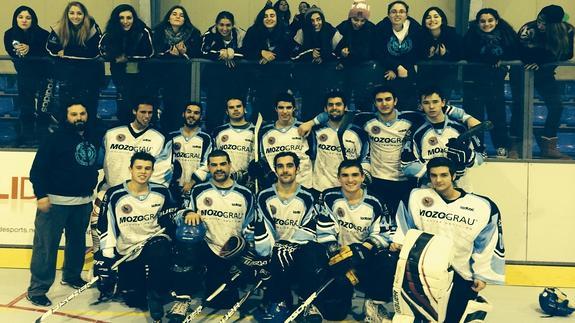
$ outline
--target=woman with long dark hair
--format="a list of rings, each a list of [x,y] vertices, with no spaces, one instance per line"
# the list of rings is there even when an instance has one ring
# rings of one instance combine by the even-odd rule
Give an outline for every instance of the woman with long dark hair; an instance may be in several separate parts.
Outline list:
[[[38,25],[38,19],[33,9],[26,6],[20,6],[14,12],[12,22],[12,27],[4,33],[4,45],[6,50],[11,57],[17,72],[18,94],[16,102],[16,106],[20,111],[20,118],[18,130],[18,143],[21,145],[32,145],[37,143],[37,137],[36,126],[41,127],[34,124],[40,120],[36,120],[35,113],[36,106],[35,99],[38,93],[44,91],[48,75],[48,71],[46,67],[46,62],[42,62],[37,58],[48,56],[45,46],[49,33]],[[38,99],[42,103],[42,97]]]
[[[132,110],[136,98],[144,94],[146,89],[145,82],[145,77],[141,72],[142,67],[139,62],[152,57],[154,53],[152,41],[152,32],[138,16],[135,10],[131,5],[126,4],[122,4],[113,9],[107,24],[106,30],[100,42],[99,46],[101,55],[110,63],[111,72],[113,81],[118,93],[118,107],[117,116],[121,124],[127,124],[133,120]]]
[[[307,11],[311,7],[309,3],[305,1],[301,1],[298,6],[298,14],[294,16],[294,17],[290,25],[289,24],[290,33],[293,37],[297,31],[297,30],[301,29],[304,18]]]
[[[162,89],[163,106],[161,120],[162,131],[167,132],[177,129],[180,124],[180,113],[184,105],[190,100],[191,88],[190,65],[186,64],[187,60],[200,56],[201,40],[201,35],[198,29],[193,25],[185,8],[177,4],[168,10],[161,23],[154,28],[153,35],[153,42],[157,57],[166,60],[153,67],[155,72],[152,77],[156,83],[156,89]]]
[[[244,58],[243,49],[243,43],[245,35],[245,31],[235,25],[235,17],[231,12],[225,11],[220,11],[216,17],[215,22],[202,36],[202,53],[203,57],[215,61],[220,61],[225,64],[209,64],[202,74],[202,82],[207,85],[208,107],[206,110],[206,127],[210,132],[218,126],[222,124],[224,115],[222,112],[226,106],[227,97],[245,98],[247,89],[247,85],[243,78],[243,68],[236,65],[237,60]]]
[[[526,64],[524,68],[534,70],[535,82],[535,88],[542,97],[546,105],[548,112],[543,131],[538,140],[542,156],[546,158],[557,159],[572,159],[557,150],[557,133],[563,108],[558,84],[555,78],[555,72],[556,66],[543,64],[570,60],[573,56],[574,26],[563,21],[565,14],[562,7],[555,5],[550,5],[543,8],[539,13],[536,20],[527,23],[519,29],[521,59]],[[522,126],[523,107],[514,105],[515,108],[512,115],[511,124],[512,145],[510,151],[510,156],[517,158],[520,145],[520,130]]]
[[[465,59],[471,63],[482,63],[482,65],[475,64],[464,68],[464,106],[466,111],[480,120],[484,120],[485,110],[494,127],[491,132],[491,138],[496,150],[496,158],[507,158],[507,149],[509,142],[506,120],[506,109],[504,99],[504,84],[509,68],[500,64],[501,60],[511,60],[517,58],[518,38],[513,29],[506,21],[501,18],[496,10],[489,7],[479,10],[474,21],[470,22],[469,29],[464,37]]]
[[[462,59],[463,51],[463,39],[456,31],[454,27],[448,25],[448,20],[443,10],[438,7],[430,7],[424,13],[421,22],[423,28],[422,37],[422,42],[423,60],[431,62],[455,62]],[[431,85],[439,86],[448,99],[452,91],[456,85],[458,66],[442,65],[434,66],[430,65],[420,64],[418,71],[418,87],[425,88]]]
[[[292,40],[286,32],[286,27],[278,21],[277,10],[271,6],[265,6],[258,14],[253,25],[247,30],[242,49],[246,59],[252,60],[257,62],[258,66],[253,66],[250,74],[251,78],[250,87],[254,92],[253,94],[254,100],[252,115],[257,115],[258,112],[262,113],[264,120],[271,121],[274,117],[275,111],[269,107],[273,106],[276,94],[286,90],[289,86],[288,82],[289,78],[289,70],[287,65],[279,65],[274,63],[288,60],[292,45]]]
[[[77,1],[73,1],[68,3],[58,23],[52,27],[46,46],[50,55],[56,58],[55,73],[60,84],[60,109],[65,109],[67,101],[76,99],[84,102],[89,115],[88,122],[95,125],[96,120],[99,91],[104,78],[104,63],[97,61],[100,52],[98,47],[101,36],[101,32],[93,17],[90,16],[85,5]]]

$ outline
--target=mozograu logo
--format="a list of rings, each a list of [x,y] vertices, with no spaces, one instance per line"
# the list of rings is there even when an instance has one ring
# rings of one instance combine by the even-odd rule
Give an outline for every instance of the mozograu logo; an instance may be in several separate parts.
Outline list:
[[[270,205],[270,211],[272,215],[275,215],[277,213],[277,209],[274,205]]]
[[[122,206],[121,209],[124,214],[128,214],[132,212],[133,208],[128,204],[126,204]]]
[[[119,142],[121,142],[125,140],[126,138],[124,134],[119,134],[116,136],[116,140]]]
[[[424,197],[422,200],[422,204],[427,207],[431,207],[434,203],[434,200],[430,197]]]
[[[181,148],[181,143],[176,142],[175,144],[174,142],[174,149],[175,151],[179,151]]]
[[[328,137],[326,134],[321,134],[319,137],[319,141],[323,142],[327,141]]]
[[[223,142],[227,142],[229,138],[228,135],[224,135],[221,137],[221,141]]]
[[[340,207],[336,209],[336,214],[340,217],[344,217],[345,215],[345,210],[344,212],[343,208]]]
[[[204,200],[204,204],[207,206],[211,206],[213,203],[212,199],[208,197],[207,196]]]
[[[435,137],[430,137],[428,140],[428,144],[432,146],[437,145],[438,143],[438,139]]]
[[[381,128],[378,126],[373,126],[371,129],[372,133],[375,134],[379,134],[381,132]]]
[[[273,145],[276,141],[276,139],[272,136],[270,136],[267,141],[268,141],[269,146],[270,145]]]

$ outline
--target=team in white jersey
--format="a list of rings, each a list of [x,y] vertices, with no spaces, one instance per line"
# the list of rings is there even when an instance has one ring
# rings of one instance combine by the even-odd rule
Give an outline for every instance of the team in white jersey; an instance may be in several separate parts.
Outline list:
[[[487,284],[504,284],[504,268],[505,264],[502,225],[499,211],[495,203],[488,198],[467,192],[454,186],[456,167],[452,161],[443,157],[437,157],[430,160],[427,165],[427,174],[431,182],[431,188],[414,189],[411,194],[406,204],[401,203],[397,213],[398,228],[393,238],[392,250],[401,249],[409,229],[415,229],[448,239],[453,246],[452,250],[442,250],[441,253],[453,253],[451,265],[455,271],[451,293],[447,307],[446,322],[459,322],[466,311],[477,297],[479,292],[485,288]]]

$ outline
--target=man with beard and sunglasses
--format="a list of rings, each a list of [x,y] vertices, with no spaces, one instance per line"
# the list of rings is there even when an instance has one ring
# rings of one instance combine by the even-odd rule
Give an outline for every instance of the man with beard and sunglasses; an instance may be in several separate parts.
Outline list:
[[[172,150],[172,159],[173,173],[172,182],[170,186],[173,196],[179,201],[189,195],[191,188],[197,183],[203,182],[208,178],[207,165],[207,156],[212,150],[212,140],[210,135],[203,131],[200,126],[203,107],[200,102],[189,102],[182,113],[184,124],[181,128],[168,134],[167,139],[167,148]]]
[[[51,301],[45,296],[55,279],[58,246],[64,229],[66,233],[65,258],[61,283],[77,289],[87,283],[80,277],[84,262],[85,244],[85,234],[89,221],[92,208],[93,192],[96,186],[98,175],[97,156],[99,139],[90,129],[86,129],[88,114],[84,103],[74,102],[66,106],[64,122],[58,130],[45,139],[37,151],[30,173],[30,177],[37,200],[37,208],[31,266],[31,278],[27,298],[32,304],[39,306],[51,306]]]

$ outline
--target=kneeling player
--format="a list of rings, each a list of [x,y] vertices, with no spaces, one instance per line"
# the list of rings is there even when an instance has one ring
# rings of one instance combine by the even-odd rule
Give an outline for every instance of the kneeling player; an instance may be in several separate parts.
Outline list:
[[[148,182],[153,173],[155,158],[146,152],[137,152],[131,157],[130,166],[131,180],[108,189],[103,199],[98,225],[101,249],[95,256],[94,273],[100,277],[98,286],[103,296],[111,296],[115,287],[115,276],[111,269],[116,257],[129,254],[135,246],[145,241],[164,227],[171,226],[172,220],[170,215],[176,210],[167,188],[162,185]],[[122,294],[127,305],[137,307],[148,307],[153,320],[160,320],[163,316],[163,307],[162,298],[167,295],[168,290],[170,238],[167,234],[160,234],[149,240],[141,251],[120,265],[118,269],[119,278],[118,283],[118,289]]]
[[[416,287],[422,276],[428,277],[424,281],[429,284],[435,280],[434,274],[426,276],[424,267],[420,274],[411,272],[409,276],[399,270],[395,278],[415,280],[408,290],[394,288],[394,294],[401,296],[394,300],[397,311],[396,316],[408,316],[441,322],[459,322],[463,318],[467,323],[467,314],[487,308],[484,302],[478,301],[478,292],[484,289],[487,283],[501,285],[504,281],[504,248],[502,238],[502,229],[499,211],[494,202],[485,197],[466,192],[454,186],[455,168],[449,159],[442,157],[436,157],[427,162],[427,172],[432,188],[415,189],[411,192],[407,205],[400,203],[396,218],[398,227],[390,250],[406,248],[410,236],[407,230],[416,229],[424,232],[420,235],[430,239],[432,234],[441,237],[451,242],[453,255],[452,266],[454,270],[453,284],[446,311],[439,303],[438,308],[428,308],[430,301],[426,299],[427,293],[416,293],[424,290],[421,285]],[[423,252],[423,243],[416,244],[410,243],[409,261],[423,264],[414,257]],[[447,265],[442,268],[428,268],[427,272],[437,273],[439,269],[445,272]],[[413,313],[414,308],[426,309],[418,313]],[[420,266],[410,267],[412,271]],[[407,254],[407,250],[402,250],[402,254]]]
[[[365,177],[360,161],[354,160],[345,160],[339,166],[337,173],[341,186],[324,191],[322,197],[323,201],[317,223],[317,229],[318,241],[326,246],[331,257],[329,261],[330,268],[336,276],[336,280],[319,296],[316,303],[318,308],[325,319],[334,320],[343,320],[350,311],[354,287],[359,281],[359,286],[366,294],[366,321],[383,321],[382,315],[378,314],[384,311],[383,304],[391,301],[391,279],[382,279],[392,276],[395,269],[394,257],[386,250],[390,242],[387,231],[389,226],[386,222],[380,202],[362,187]]]
[[[258,254],[265,257],[271,256],[271,278],[267,283],[268,287],[265,296],[268,306],[261,320],[274,321],[283,320],[287,317],[288,311],[292,305],[291,283],[297,283],[299,287],[299,296],[306,298],[319,287],[316,271],[325,264],[325,251],[323,247],[315,242],[316,238],[314,199],[311,193],[298,183],[296,179],[300,164],[300,158],[293,152],[281,152],[274,156],[274,170],[278,177],[277,182],[267,189],[259,193],[256,200],[257,216],[254,226],[255,236],[255,247]]]

